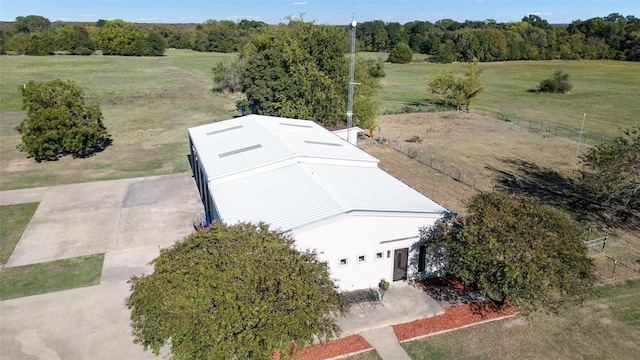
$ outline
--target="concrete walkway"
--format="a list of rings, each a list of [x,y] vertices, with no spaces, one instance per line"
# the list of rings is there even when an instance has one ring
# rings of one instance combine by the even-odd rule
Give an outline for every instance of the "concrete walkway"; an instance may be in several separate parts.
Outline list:
[[[344,317],[336,318],[337,323],[343,331],[342,337],[354,334],[359,334],[372,345],[384,360],[399,360],[410,359],[399,343],[391,326],[433,316],[444,314],[444,309],[422,289],[401,281],[392,283],[389,289],[385,294],[381,302],[369,302],[352,305],[348,314]]]
[[[375,348],[378,353],[383,360],[411,360],[411,359],[401,346],[398,341],[392,327],[389,326],[363,332],[360,335]]]
[[[0,301],[0,358],[5,359],[153,359],[157,358],[134,342],[130,327],[129,312],[124,302],[129,293],[128,281],[131,276],[151,273],[152,267],[148,263],[157,256],[160,249],[171,245],[193,231],[193,223],[202,219],[202,205],[194,182],[190,174],[173,175],[119,180],[0,192],[0,205],[36,202],[40,204],[5,267],[11,267],[105,252],[105,257],[100,285],[9,300]],[[348,315],[336,319],[345,336],[359,333],[372,345],[385,360],[410,359],[400,346],[390,325],[402,323],[443,313],[443,308],[423,291],[404,282],[393,282],[381,302],[353,305]]]

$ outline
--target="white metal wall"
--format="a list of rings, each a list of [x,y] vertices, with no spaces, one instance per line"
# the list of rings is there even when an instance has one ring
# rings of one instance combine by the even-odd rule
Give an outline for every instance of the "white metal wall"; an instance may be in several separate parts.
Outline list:
[[[423,216],[408,214],[401,215],[388,213],[378,214],[352,213],[317,225],[295,230],[294,235],[297,247],[302,250],[307,249],[315,249],[318,254],[319,259],[328,263],[332,276],[337,279],[341,290],[351,290],[376,287],[380,279],[384,278],[391,282],[393,277],[394,253],[396,249],[409,248],[408,279],[414,278],[417,274],[417,264],[419,248],[419,227],[432,225],[440,217],[439,215]],[[340,263],[346,258],[346,264]],[[382,258],[377,257],[382,252]]]

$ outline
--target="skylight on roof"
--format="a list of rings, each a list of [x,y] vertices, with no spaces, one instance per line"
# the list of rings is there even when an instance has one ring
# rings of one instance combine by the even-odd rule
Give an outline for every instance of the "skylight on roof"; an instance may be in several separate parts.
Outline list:
[[[309,128],[313,128],[314,127],[310,125],[306,125],[296,124],[280,122],[279,124],[281,125],[297,127]]]
[[[337,146],[341,147],[343,145],[339,143],[337,143],[323,142],[307,140],[304,140],[305,143],[317,145],[324,145],[333,146]]]
[[[258,144],[254,145],[238,149],[223,153],[217,154],[220,158],[233,155],[240,153],[257,149],[262,147],[262,145],[261,144]]]
[[[213,135],[229,131],[235,130],[241,128],[243,128],[243,125],[239,125],[235,126],[210,132],[206,133],[207,136]]]

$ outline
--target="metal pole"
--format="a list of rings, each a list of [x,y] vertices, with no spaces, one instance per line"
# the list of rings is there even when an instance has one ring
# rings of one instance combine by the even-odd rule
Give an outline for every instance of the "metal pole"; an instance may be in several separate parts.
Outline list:
[[[351,132],[353,112],[353,94],[355,62],[355,49],[356,27],[357,23],[354,19],[351,24],[352,26],[351,34],[350,53],[349,81],[348,94],[347,124],[347,141],[351,143]]]
[[[576,156],[575,160],[574,165],[577,164],[578,155],[579,153],[582,136],[583,131],[586,117],[586,113],[584,113],[583,118],[581,129],[579,135],[578,143],[577,147]]]

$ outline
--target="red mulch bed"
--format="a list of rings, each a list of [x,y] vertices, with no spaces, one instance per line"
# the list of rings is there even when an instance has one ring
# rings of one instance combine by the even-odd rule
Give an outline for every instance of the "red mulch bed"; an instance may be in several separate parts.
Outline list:
[[[359,335],[352,335],[347,337],[333,340],[318,344],[305,347],[297,355],[295,359],[300,360],[323,360],[366,350],[374,349],[364,338]],[[269,360],[279,360],[280,358],[278,354],[274,353]]]
[[[455,306],[446,308],[444,314],[392,326],[399,342],[466,326],[472,324],[502,317],[514,315],[519,310],[516,306],[508,305],[501,309],[494,303],[490,301],[483,301],[474,303]],[[344,338],[333,340],[323,343],[306,347],[298,354],[297,360],[323,360],[361,351],[372,349],[371,345],[359,335],[353,335]],[[467,292],[477,290],[477,287],[464,285],[458,278],[445,276],[437,278],[417,281],[422,287],[435,286],[451,288],[461,295]],[[273,360],[278,357],[272,357]]]
[[[517,311],[517,306],[506,306],[501,310],[492,301],[483,301],[477,303],[467,304],[446,308],[444,314],[407,323],[392,326],[399,341],[404,341],[418,337],[461,327],[471,324],[485,321],[501,317],[514,315]]]
[[[327,342],[306,347],[299,353],[298,360],[321,360],[364,350],[373,349],[373,348],[364,338],[359,335],[353,335],[344,338],[333,340]]]

